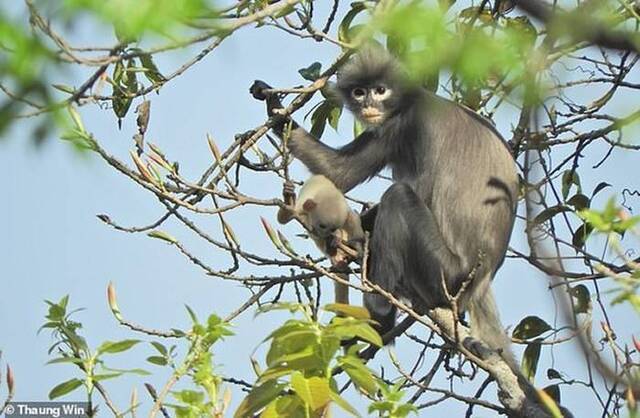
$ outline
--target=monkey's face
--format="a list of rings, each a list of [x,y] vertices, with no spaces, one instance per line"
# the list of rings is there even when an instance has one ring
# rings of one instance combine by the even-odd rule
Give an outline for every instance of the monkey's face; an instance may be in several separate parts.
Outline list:
[[[336,87],[346,106],[353,112],[354,116],[369,126],[376,126],[383,123],[397,113],[403,98],[405,88],[404,83],[406,76],[405,72],[397,61],[383,49],[373,45],[363,48],[356,54],[338,71]]]
[[[308,227],[310,228],[313,235],[319,238],[326,238],[332,235],[338,230],[344,226],[348,214],[347,209],[339,208],[335,206],[335,202],[319,200],[315,202],[316,206],[311,210],[306,211],[306,215],[308,220]]]
[[[380,83],[370,86],[357,86],[350,88],[348,106],[353,111],[355,116],[367,125],[376,126],[382,123],[387,117],[389,113],[388,108],[389,100],[393,95],[393,91],[389,86],[384,83]]]

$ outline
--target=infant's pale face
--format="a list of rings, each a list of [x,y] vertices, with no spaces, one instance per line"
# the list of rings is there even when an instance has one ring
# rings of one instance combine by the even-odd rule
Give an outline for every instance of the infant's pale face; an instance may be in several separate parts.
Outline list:
[[[330,236],[337,230],[343,227],[346,222],[347,214],[345,210],[336,210],[336,208],[332,206],[323,206],[322,201],[309,216],[310,226],[314,235],[321,238],[325,238]]]

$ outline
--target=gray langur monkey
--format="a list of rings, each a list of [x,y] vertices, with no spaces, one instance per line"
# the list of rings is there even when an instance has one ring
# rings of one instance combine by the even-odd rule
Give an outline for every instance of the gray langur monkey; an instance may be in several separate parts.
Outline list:
[[[359,216],[349,206],[342,192],[335,186],[333,182],[323,175],[314,175],[305,181],[296,199],[292,186],[285,184],[283,195],[287,208],[280,208],[277,217],[280,224],[287,224],[296,214],[309,230],[310,236],[321,251],[330,258],[331,264],[340,268],[346,268],[350,261],[356,258],[361,254],[365,236]],[[335,289],[335,302],[349,304],[349,287],[339,282],[334,282]],[[348,275],[340,274],[343,279],[348,280]]]
[[[277,123],[273,130],[281,136],[286,125],[292,129],[287,143],[292,154],[313,173],[325,175],[344,193],[373,177],[385,167],[391,167],[394,183],[386,190],[377,206],[371,234],[368,278],[396,296],[407,299],[420,314],[439,306],[451,307],[450,295],[457,296],[458,310],[469,310],[472,335],[499,353],[516,372],[519,368],[510,346],[510,341],[501,324],[490,285],[493,277],[503,262],[514,222],[518,188],[518,177],[514,161],[503,139],[489,122],[469,109],[433,94],[409,81],[406,72],[391,55],[380,47],[364,47],[338,71],[337,90],[352,113],[367,126],[366,130],[351,142],[336,150],[320,142],[290,119],[278,116],[272,109],[283,107],[275,94],[265,94],[266,83],[257,80],[250,90],[254,97],[267,101],[267,110]],[[381,335],[395,326],[397,309],[379,294],[364,294],[364,303],[380,326]]]

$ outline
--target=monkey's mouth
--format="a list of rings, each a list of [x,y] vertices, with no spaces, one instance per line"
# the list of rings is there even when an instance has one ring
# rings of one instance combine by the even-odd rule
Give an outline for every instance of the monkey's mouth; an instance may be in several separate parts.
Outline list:
[[[373,108],[370,107],[362,109],[361,114],[362,118],[368,123],[373,124],[378,124],[383,121],[384,115],[380,110]]]

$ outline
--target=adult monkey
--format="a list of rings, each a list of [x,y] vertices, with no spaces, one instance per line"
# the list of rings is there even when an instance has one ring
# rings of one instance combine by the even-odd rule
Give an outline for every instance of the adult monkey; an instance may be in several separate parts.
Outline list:
[[[356,53],[338,72],[337,89],[348,108],[368,127],[361,135],[343,147],[334,149],[320,142],[293,122],[288,144],[291,153],[306,165],[312,173],[327,176],[343,193],[369,179],[388,166],[392,169],[394,183],[382,196],[373,225],[370,247],[369,279],[397,296],[409,299],[415,309],[422,313],[437,306],[450,306],[451,295],[458,295],[457,307],[470,312],[472,334],[501,354],[514,370],[519,370],[510,348],[510,342],[501,325],[489,282],[503,262],[514,221],[518,183],[514,160],[498,132],[485,120],[470,110],[432,94],[409,80],[405,72],[395,59],[381,48],[369,46]],[[397,309],[379,294],[365,294],[364,302],[383,333],[394,327]],[[250,89],[256,98],[266,99],[270,116],[274,115],[273,108],[282,107],[277,97],[264,91],[269,86],[258,80]],[[284,121],[273,130],[282,136]]]

